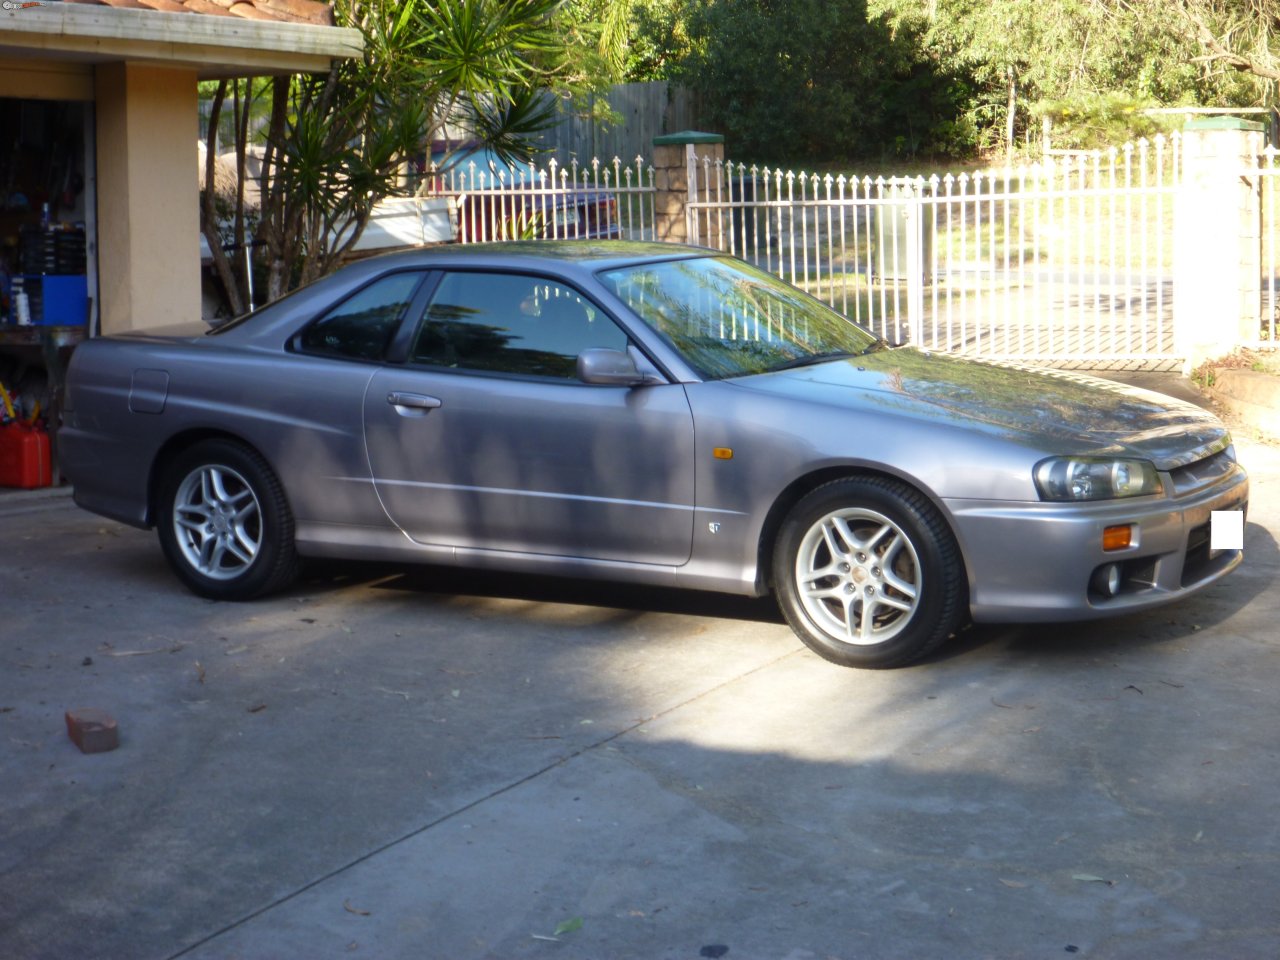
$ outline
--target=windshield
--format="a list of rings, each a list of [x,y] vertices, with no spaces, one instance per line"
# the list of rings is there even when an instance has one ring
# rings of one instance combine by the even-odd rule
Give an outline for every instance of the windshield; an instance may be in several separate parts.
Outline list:
[[[886,345],[870,333],[857,326],[821,302],[765,272],[731,258],[707,257],[642,264],[601,273],[601,280],[648,325],[669,341],[704,379],[717,379],[761,373],[865,353]]]

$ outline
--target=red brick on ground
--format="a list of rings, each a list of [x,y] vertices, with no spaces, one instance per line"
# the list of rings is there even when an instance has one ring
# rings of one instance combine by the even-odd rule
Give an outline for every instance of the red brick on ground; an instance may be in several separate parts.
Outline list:
[[[103,710],[87,708],[67,711],[65,717],[69,737],[83,753],[89,754],[114,750],[119,744],[117,721]]]

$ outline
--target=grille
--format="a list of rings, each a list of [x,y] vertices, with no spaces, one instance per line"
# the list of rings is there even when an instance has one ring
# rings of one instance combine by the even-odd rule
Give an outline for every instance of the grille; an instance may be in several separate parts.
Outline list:
[[[1236,466],[1233,449],[1229,448],[1199,461],[1172,471],[1170,475],[1174,486],[1174,493],[1179,496],[1195,492],[1212,485],[1233,472]]]

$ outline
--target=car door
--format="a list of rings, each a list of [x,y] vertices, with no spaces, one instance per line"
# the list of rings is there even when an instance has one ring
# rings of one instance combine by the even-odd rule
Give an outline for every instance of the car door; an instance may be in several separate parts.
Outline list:
[[[405,364],[385,367],[370,382],[365,401],[366,441],[375,486],[389,516],[411,539],[425,544],[678,566],[690,557],[693,521],[693,421],[684,390],[678,383],[632,387],[589,385],[575,379],[576,355],[588,347],[628,348],[628,336],[603,311],[564,284],[516,273],[453,271],[441,276]]]

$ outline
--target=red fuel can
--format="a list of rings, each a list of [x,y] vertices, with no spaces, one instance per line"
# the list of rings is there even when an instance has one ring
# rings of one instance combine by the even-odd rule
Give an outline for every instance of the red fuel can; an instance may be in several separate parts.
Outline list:
[[[26,488],[34,488],[48,486],[52,483],[50,442],[47,432],[39,427],[23,423],[12,423],[0,426],[0,486]]]

